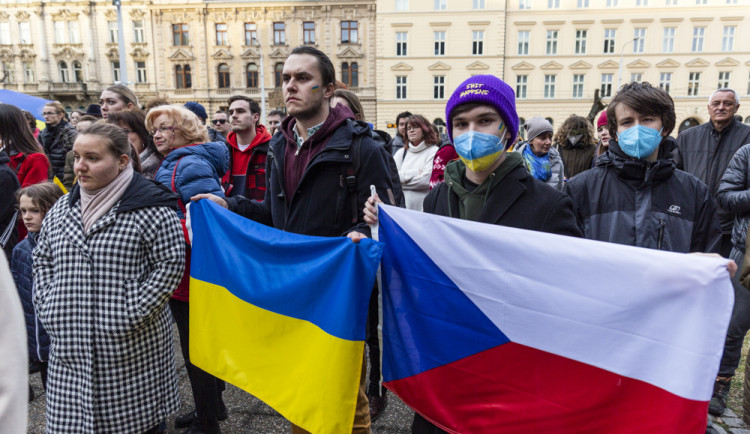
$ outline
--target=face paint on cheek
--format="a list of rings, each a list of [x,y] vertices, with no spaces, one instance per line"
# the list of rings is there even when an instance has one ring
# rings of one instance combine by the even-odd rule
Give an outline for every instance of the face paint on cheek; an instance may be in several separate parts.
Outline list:
[[[312,88],[312,92],[316,92],[319,91],[319,86],[315,85],[317,86],[315,86]]]

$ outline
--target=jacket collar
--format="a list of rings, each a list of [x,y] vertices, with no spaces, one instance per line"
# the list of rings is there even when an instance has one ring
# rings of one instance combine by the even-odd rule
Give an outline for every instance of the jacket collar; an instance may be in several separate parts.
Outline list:
[[[154,206],[164,206],[178,211],[179,207],[177,202],[178,196],[160,183],[147,179],[138,173],[135,173],[132,179],[115,210],[116,213]],[[75,203],[80,200],[80,186],[76,184],[69,195],[69,205],[72,209]]]

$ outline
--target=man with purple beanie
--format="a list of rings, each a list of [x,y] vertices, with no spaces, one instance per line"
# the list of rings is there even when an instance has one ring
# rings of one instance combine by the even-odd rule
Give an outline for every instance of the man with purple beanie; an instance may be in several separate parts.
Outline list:
[[[507,152],[508,147],[514,142],[518,132],[518,118],[515,107],[515,95],[510,86],[496,77],[489,75],[477,75],[461,83],[451,96],[446,108],[447,130],[460,159],[449,163],[445,170],[445,181],[433,188],[424,200],[424,211],[434,214],[530,230],[580,237],[571,199],[567,195],[548,186],[531,176],[525,167],[522,156],[516,152]],[[444,432],[417,413],[413,422],[412,433],[440,433]],[[372,224],[378,221],[374,205],[376,197],[371,197],[366,204],[365,221]]]

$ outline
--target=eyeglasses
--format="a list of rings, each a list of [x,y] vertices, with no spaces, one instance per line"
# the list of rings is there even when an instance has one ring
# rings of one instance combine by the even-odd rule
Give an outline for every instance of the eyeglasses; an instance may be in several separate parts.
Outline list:
[[[410,126],[410,125],[406,127],[407,132],[408,131],[415,130],[419,130],[420,128],[416,126]]]
[[[224,119],[216,119],[218,120],[214,120],[210,121],[215,125],[220,124],[224,124],[228,121]]]
[[[43,112],[42,115],[45,116],[51,116],[56,115],[59,113],[55,112]]]
[[[172,132],[177,128],[170,126],[168,127],[161,127],[156,129],[149,132],[151,136],[156,136],[157,133],[161,133],[163,135],[167,134],[168,132]]]

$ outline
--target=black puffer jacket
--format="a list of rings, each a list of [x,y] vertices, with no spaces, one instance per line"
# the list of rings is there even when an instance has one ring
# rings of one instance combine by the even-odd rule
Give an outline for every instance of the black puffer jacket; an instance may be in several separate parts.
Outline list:
[[[9,165],[10,159],[5,151],[0,151],[0,239],[2,236],[16,212],[16,204],[15,195],[20,186],[18,178],[15,172]],[[18,232],[12,228],[4,247],[5,255],[9,260],[11,257],[12,251],[17,242]]]
[[[37,233],[29,233],[27,238],[22,241],[14,248],[11,263],[11,270],[22,304],[27,331],[27,341],[30,361],[37,361],[42,362],[47,361],[50,347],[50,337],[38,319],[32,300],[33,283],[32,252],[36,244]]]
[[[720,133],[716,131],[710,121],[704,124],[691,128],[680,133],[677,139],[680,158],[676,167],[695,176],[706,184],[712,194],[716,194],[723,176],[730,161],[737,151],[744,145],[750,143],[750,127],[736,120]],[[733,217],[720,207],[719,214],[723,233],[730,233],[733,223]]]
[[[672,158],[658,159],[654,162],[632,159],[622,152],[616,140],[610,139],[609,150],[599,160],[595,167],[571,179],[566,185],[565,190],[573,200],[579,220],[586,238],[615,243],[676,252],[718,252],[721,234],[714,201],[706,185],[694,176],[676,169]],[[673,139],[668,137],[663,140],[661,145],[671,149]]]
[[[732,232],[732,244],[734,248],[744,253],[748,226],[750,222],[750,143],[739,149],[731,160],[721,180],[717,193],[717,199],[720,207],[731,215],[734,220]]]
[[[368,125],[348,119],[333,131],[324,148],[310,160],[292,197],[286,196],[284,176],[284,157],[288,142],[284,134],[277,134],[271,139],[266,171],[267,187],[264,200],[260,202],[240,196],[226,198],[230,210],[258,222],[289,232],[320,236],[343,236],[352,231],[357,231],[370,236],[369,226],[363,220],[364,203],[370,195],[370,185],[374,185],[379,196],[384,202],[389,203],[387,190],[392,188],[385,148],[374,141]],[[362,137],[358,157],[352,145],[358,135]],[[353,169],[356,180],[351,184],[354,190],[350,191],[346,180]],[[354,162],[359,157],[359,168],[354,170]],[[292,118],[286,118],[284,125]],[[356,202],[351,201],[356,195]]]
[[[53,127],[48,126],[39,134],[39,139],[48,158],[54,175],[62,182],[64,175],[65,160],[67,153],[71,150],[77,136],[77,132],[74,126],[63,120]]]

